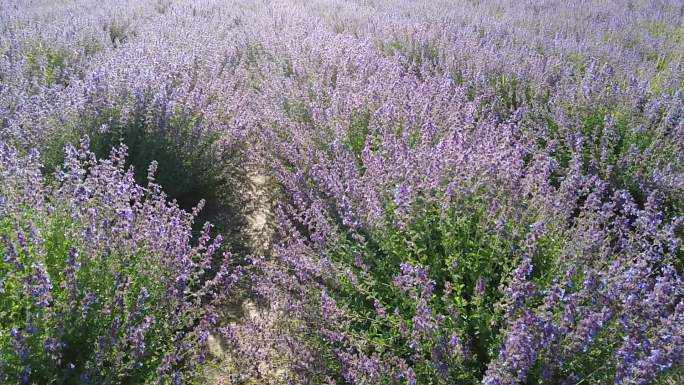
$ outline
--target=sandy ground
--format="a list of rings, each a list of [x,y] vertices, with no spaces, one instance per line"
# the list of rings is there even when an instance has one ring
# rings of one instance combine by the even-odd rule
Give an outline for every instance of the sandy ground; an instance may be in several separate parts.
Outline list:
[[[268,177],[262,173],[254,172],[249,177],[251,184],[251,190],[249,194],[250,200],[253,210],[250,214],[247,219],[250,248],[254,254],[262,255],[268,251],[270,247],[272,232],[267,226],[268,222],[272,215],[270,196],[268,189]]]
[[[253,301],[247,298],[235,312],[242,314],[238,320],[228,325],[239,336],[249,336],[249,340],[238,340],[237,345],[239,350],[257,349],[260,359],[256,362],[245,362],[238,359],[226,349],[219,336],[209,336],[209,348],[212,363],[205,370],[203,383],[219,385],[248,384],[288,384],[286,368],[289,358],[286,353],[279,351],[278,346],[277,324],[283,313],[276,302],[265,308],[258,307]],[[249,247],[253,255],[268,255],[271,245],[273,230],[271,225],[273,213],[269,183],[269,178],[262,172],[255,171],[249,174],[250,185],[245,193],[248,198],[250,213],[247,218],[247,231]]]

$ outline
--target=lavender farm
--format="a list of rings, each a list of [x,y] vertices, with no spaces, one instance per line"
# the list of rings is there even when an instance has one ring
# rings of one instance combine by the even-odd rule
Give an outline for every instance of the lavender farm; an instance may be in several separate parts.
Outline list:
[[[309,385],[475,385],[676,385],[684,382],[684,6],[679,0],[432,0],[3,0],[0,4],[0,384]]]

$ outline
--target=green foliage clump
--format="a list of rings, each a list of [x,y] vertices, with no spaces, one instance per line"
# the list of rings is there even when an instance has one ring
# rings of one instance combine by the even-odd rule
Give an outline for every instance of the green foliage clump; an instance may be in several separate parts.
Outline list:
[[[40,83],[49,87],[56,84],[60,84],[65,85],[68,80],[68,71],[71,58],[69,53],[66,49],[46,43],[42,41],[38,41],[37,43],[29,47],[25,54],[27,78],[37,79]]]
[[[94,153],[101,157],[106,156],[113,147],[124,144],[128,147],[128,164],[133,167],[135,179],[140,184],[146,183],[148,165],[153,161],[157,162],[159,171],[156,182],[160,184],[169,198],[176,201],[181,208],[190,211],[202,200],[206,203],[195,226],[196,233],[203,221],[211,221],[225,237],[226,245],[231,246],[234,252],[244,251],[245,245],[243,234],[246,198],[242,194],[247,178],[243,163],[243,155],[239,147],[233,144],[226,144],[219,131],[210,131],[204,127],[201,115],[179,112],[175,112],[166,117],[158,113],[150,114],[143,113],[125,114],[118,108],[112,108],[98,114],[82,116],[76,119],[69,128],[55,131],[46,148],[46,169],[62,162],[62,154],[57,150],[67,143],[75,143],[81,135],[88,135],[91,139],[91,146]]]
[[[352,268],[353,274],[339,282],[329,282],[330,288],[327,292],[351,320],[344,332],[362,341],[368,356],[376,354],[389,360],[392,355],[411,362],[418,384],[479,383],[489,363],[497,357],[501,346],[506,318],[503,288],[522,257],[522,242],[530,227],[519,223],[506,223],[504,231],[497,231],[488,223],[486,207],[474,197],[448,209],[433,207],[412,213],[407,223],[397,225],[399,218],[389,213],[385,225],[363,233],[363,241],[339,239],[334,250],[326,252],[332,262],[341,269]],[[557,272],[558,258],[563,240],[549,235],[540,240],[534,258],[533,281],[543,287],[548,286]],[[418,267],[427,273],[434,288],[426,299],[419,294],[400,291],[394,282],[406,266]],[[432,320],[440,319],[441,323],[430,333],[423,333],[415,320],[421,319],[420,310],[426,303]],[[437,347],[445,348],[440,359],[445,366],[436,368],[434,354]],[[327,344],[327,349],[336,349],[335,344]],[[517,237],[506,236],[517,232]]]

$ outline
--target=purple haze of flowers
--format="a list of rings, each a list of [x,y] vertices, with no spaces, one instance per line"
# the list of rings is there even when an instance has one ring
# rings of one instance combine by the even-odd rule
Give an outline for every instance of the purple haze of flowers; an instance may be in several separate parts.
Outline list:
[[[249,1],[148,2],[79,0],[67,3],[6,0],[0,6],[0,142],[0,165],[0,217],[14,216],[22,205],[47,212],[53,209],[84,224],[68,236],[81,244],[64,272],[69,299],[81,305],[113,313],[142,297],[138,287],[117,278],[115,305],[97,293],[97,304],[77,280],[81,261],[115,251],[126,257],[143,245],[153,251],[165,292],[135,309],[172,301],[173,315],[202,313],[188,296],[195,282],[208,282],[199,298],[223,297],[218,288],[236,281],[232,270],[222,266],[214,278],[210,270],[216,249],[207,239],[199,251],[189,246],[191,218],[169,206],[154,178],[156,163],[151,164],[149,186],[137,186],[124,166],[125,149],[115,150],[109,161],[98,161],[81,148],[68,147],[65,166],[56,176],[55,192],[47,192],[35,146],[47,147],[92,123],[94,135],[115,134],[118,127],[136,122],[157,133],[171,133],[179,116],[199,116],[191,128],[193,135],[218,134],[228,149],[240,137],[254,138],[253,157],[280,185],[276,216],[278,235],[272,258],[261,259],[254,289],[276,304],[287,304],[291,318],[305,323],[331,311],[334,285],[347,282],[355,296],[367,297],[365,313],[391,319],[396,313],[391,301],[377,300],[366,283],[377,267],[392,262],[393,273],[382,282],[414,301],[408,320],[422,333],[448,336],[463,315],[434,305],[455,299],[436,278],[451,274],[450,267],[414,263],[431,255],[401,255],[408,260],[372,260],[353,249],[350,263],[334,260],[339,240],[352,240],[350,248],[379,244],[385,235],[411,231],[410,220],[439,207],[428,229],[443,231],[444,217],[453,210],[465,221],[474,213],[463,201],[474,198],[485,212],[481,230],[516,245],[515,250],[486,258],[508,259],[503,280],[476,274],[464,281],[476,298],[457,298],[477,302],[502,294],[502,346],[495,347],[488,380],[519,381],[518,375],[505,369],[507,361],[523,375],[535,364],[554,376],[564,376],[563,365],[594,348],[601,335],[626,336],[612,343],[611,354],[625,357],[617,370],[620,383],[648,383],[672,366],[681,365],[681,277],[671,270],[681,253],[681,198],[684,194],[684,123],[682,93],[681,1],[672,0],[519,2],[504,0],[461,2],[457,8],[444,1],[425,2],[419,7],[405,0],[366,2],[276,0],[255,8]],[[361,382],[380,373],[406,383],[420,382],[417,357],[371,356],[360,351],[370,344],[344,332],[347,317],[320,317],[329,321],[309,331],[348,344],[336,351],[346,380]],[[4,260],[16,271],[31,271],[19,285],[40,309],[52,311],[58,285],[42,265],[24,264],[17,256],[45,232],[21,225],[3,242]],[[303,379],[320,369],[308,345],[283,329],[278,339],[294,355]],[[182,382],[176,368],[181,352],[165,361],[170,383]],[[425,355],[437,363],[446,357],[437,339]],[[532,334],[531,344],[549,352],[534,355],[522,348],[524,333]],[[124,317],[111,324],[112,338],[131,330]],[[555,311],[560,335],[552,338],[550,316]],[[0,291],[7,289],[14,276],[1,278]],[[461,334],[464,349],[478,339]],[[385,224],[386,218],[397,214],[397,223]]]

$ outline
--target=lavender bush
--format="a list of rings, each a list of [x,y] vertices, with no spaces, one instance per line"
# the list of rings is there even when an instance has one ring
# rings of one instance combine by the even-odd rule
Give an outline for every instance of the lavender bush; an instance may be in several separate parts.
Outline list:
[[[0,374],[3,383],[90,383],[97,384],[148,383],[168,384],[184,382],[191,378],[192,370],[205,359],[207,337],[216,324],[214,309],[225,302],[237,277],[229,254],[215,256],[222,239],[210,239],[210,224],[206,225],[197,245],[191,245],[191,226],[198,212],[188,213],[169,203],[154,179],[156,164],[150,166],[147,187],[135,183],[132,170],[125,170],[126,147],[115,148],[108,159],[99,160],[89,151],[87,139],[79,148],[67,147],[65,163],[56,173],[54,182],[47,182],[41,174],[37,152],[23,157],[4,143],[0,149],[2,184],[2,219],[0,226],[2,261],[0,265],[2,298],[0,346]]]
[[[680,217],[667,217],[659,191],[652,191],[642,208],[627,191],[616,189],[596,175],[587,175],[582,169],[582,147],[571,157],[571,168],[559,177],[552,151],[540,154],[514,121],[505,123],[475,122],[465,133],[460,126],[438,136],[399,135],[380,126],[374,133],[371,120],[367,140],[358,160],[352,147],[339,141],[328,150],[287,151],[278,172],[288,198],[278,213],[283,233],[274,264],[263,263],[268,278],[261,290],[273,297],[271,286],[276,279],[289,294],[292,314],[306,324],[303,343],[322,357],[334,357],[335,366],[324,368],[322,376],[350,383],[579,383],[649,383],[682,360],[682,303]],[[291,169],[290,164],[311,164],[308,170]],[[464,104],[463,122],[473,109]]]

